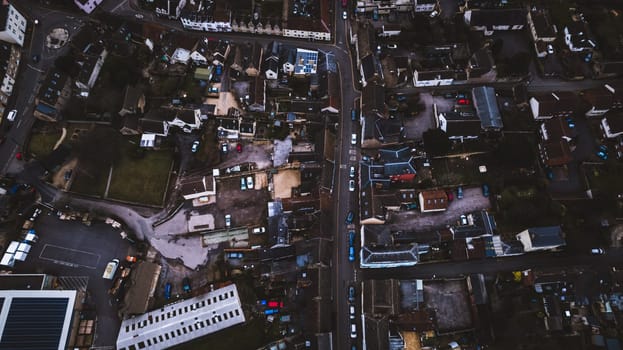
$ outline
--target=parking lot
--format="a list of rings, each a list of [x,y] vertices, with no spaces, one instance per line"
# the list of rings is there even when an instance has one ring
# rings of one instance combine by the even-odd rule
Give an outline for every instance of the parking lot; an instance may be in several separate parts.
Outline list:
[[[15,273],[41,273],[60,276],[69,281],[73,281],[71,285],[86,283],[89,295],[86,308],[96,309],[98,318],[96,329],[95,346],[114,346],[114,344],[101,343],[101,339],[109,340],[115,339],[120,325],[116,312],[116,302],[109,296],[108,291],[114,281],[102,279],[103,272],[108,262],[114,258],[122,260],[132,251],[129,241],[122,239],[119,234],[119,230],[100,222],[95,222],[89,227],[77,221],[64,221],[44,210],[37,218],[34,227],[36,233],[39,237],[38,242],[34,244],[25,262],[17,263],[13,271]]]

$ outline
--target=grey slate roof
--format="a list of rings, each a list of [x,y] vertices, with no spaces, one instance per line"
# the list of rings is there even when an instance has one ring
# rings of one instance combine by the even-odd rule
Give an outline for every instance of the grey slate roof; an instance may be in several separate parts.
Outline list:
[[[490,87],[483,86],[472,89],[472,92],[474,104],[477,114],[481,121],[482,129],[499,129],[503,128],[503,123],[500,112],[498,107],[497,100],[494,88]]]

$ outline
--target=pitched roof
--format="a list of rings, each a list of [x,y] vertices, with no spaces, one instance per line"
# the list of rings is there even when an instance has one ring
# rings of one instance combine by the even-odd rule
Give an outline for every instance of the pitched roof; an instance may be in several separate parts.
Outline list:
[[[562,113],[572,113],[574,110],[578,99],[574,92],[567,91],[559,91],[541,95],[537,95],[532,97],[539,102],[538,111],[538,115],[534,117],[556,115]]]
[[[604,120],[605,118],[609,128],[609,133],[612,134],[617,134],[623,132],[623,113],[619,111],[614,111],[616,112],[609,112],[605,114],[604,118]]]
[[[587,102],[593,107],[598,110],[608,109],[612,107],[614,100],[614,94],[609,89],[604,86],[596,88],[583,91],[582,98]]]
[[[571,155],[571,151],[568,142],[562,139],[558,139],[542,143],[540,146],[541,153],[544,160],[545,164],[551,167],[564,165],[570,163],[573,159]]]
[[[526,21],[525,13],[523,9],[514,9],[480,9],[467,11],[466,14],[471,12],[471,16],[469,22],[469,26],[484,26],[488,28],[496,26],[511,25],[509,26],[525,25]]]
[[[532,247],[543,247],[559,245],[564,245],[565,243],[562,230],[560,226],[545,226],[541,227],[528,228],[528,232],[530,236]]]
[[[536,34],[539,38],[550,37],[556,37],[556,32],[552,23],[548,12],[544,9],[537,9],[529,12],[529,14],[534,26]]]
[[[497,100],[494,88],[490,87],[483,86],[472,89],[472,92],[474,104],[478,117],[480,118],[483,129],[500,129],[503,127],[503,123],[500,112],[498,107]]]
[[[363,88],[362,95],[362,113],[367,114],[372,112],[383,115],[385,111],[385,89],[383,86],[375,84],[368,84]]]
[[[448,206],[448,198],[446,192],[442,190],[429,190],[420,192],[422,211],[429,210],[436,210],[443,209],[445,210]]]

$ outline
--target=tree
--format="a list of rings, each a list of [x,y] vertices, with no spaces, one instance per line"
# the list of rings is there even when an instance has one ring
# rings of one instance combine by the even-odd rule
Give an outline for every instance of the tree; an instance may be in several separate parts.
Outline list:
[[[434,156],[445,155],[450,149],[451,144],[445,132],[440,129],[428,129],[423,135],[424,148],[427,153]]]
[[[513,137],[505,137],[499,143],[493,153],[496,160],[502,165],[523,168],[529,168],[533,166],[535,161],[535,151],[533,148],[531,143],[527,142],[525,138]]]
[[[69,53],[63,56],[59,56],[54,62],[55,68],[73,78],[77,77],[79,71],[79,67],[73,55]]]
[[[111,165],[119,158],[120,154],[119,135],[118,131],[108,127],[96,127],[78,139],[75,147],[78,159],[83,169],[94,177],[98,177],[102,174],[107,172]]]
[[[531,57],[527,52],[519,52],[511,57],[508,61],[508,71],[510,75],[521,76],[528,74]]]

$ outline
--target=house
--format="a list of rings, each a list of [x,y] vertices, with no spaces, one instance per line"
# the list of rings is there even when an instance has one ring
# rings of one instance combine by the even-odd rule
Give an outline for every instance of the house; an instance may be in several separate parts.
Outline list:
[[[232,32],[231,17],[231,12],[227,7],[227,3],[220,1],[204,1],[200,2],[190,1],[188,6],[181,6],[183,7],[181,11],[176,11],[183,27],[188,30],[193,30],[211,32]]]
[[[385,89],[382,85],[372,84],[363,87],[362,96],[360,100],[360,107],[362,115],[373,115],[377,117],[384,118],[386,117],[387,107],[385,103]]]
[[[607,84],[604,84],[604,86],[583,91],[581,94],[582,99],[590,106],[589,110],[585,112],[586,117],[601,116],[612,109],[619,109],[623,108],[623,85],[614,83]]]
[[[381,64],[377,58],[375,54],[370,53],[361,59],[360,72],[361,78],[361,82],[363,87],[371,83],[380,84],[384,84],[383,70]]]
[[[182,10],[186,5],[186,0],[154,0],[153,3],[157,16],[168,17],[166,18],[175,19],[179,18]]]
[[[565,91],[560,91],[531,97],[529,101],[530,108],[534,119],[537,120],[543,120],[555,117],[567,117],[572,115],[577,105],[577,97],[573,92]]]
[[[564,234],[560,226],[548,226],[546,227],[540,227],[530,228],[523,231],[516,235],[516,239],[522,243],[525,252],[530,252],[548,250],[553,250],[562,247],[566,245]]]
[[[623,135],[623,111],[610,111],[605,114],[600,123],[600,128],[602,132],[604,138],[613,139]]]
[[[481,86],[472,89],[472,97],[477,116],[478,116],[481,122],[481,126],[484,131],[490,131],[499,132],[503,127],[503,123],[497,102],[497,99],[495,91],[493,87]]]
[[[218,41],[218,42],[212,53],[212,57],[213,59],[212,64],[217,65],[224,65],[229,56],[230,51],[231,47],[228,41]]]
[[[450,69],[430,70],[415,69],[413,73],[413,82],[414,86],[418,87],[439,86],[451,85],[454,79],[455,75],[454,70]]]
[[[203,197],[216,195],[216,178],[214,174],[211,176],[192,176],[185,178],[181,181],[180,187],[180,191],[182,195],[185,200],[190,200],[197,199]]]
[[[146,103],[145,100],[145,95],[140,87],[132,86],[128,85],[125,89],[122,109],[117,113],[121,116],[124,116],[128,114],[134,114],[143,113],[144,108]]]
[[[447,195],[445,191],[441,190],[429,190],[420,192],[418,196],[420,208],[422,213],[428,212],[432,212],[445,211],[449,204]]]
[[[339,89],[339,76],[336,72],[328,71],[325,78],[320,80],[323,92],[325,93],[320,96],[323,96],[325,102],[324,107],[320,110],[323,112],[335,113],[339,113],[341,108],[341,92]]]
[[[567,142],[571,141],[577,134],[574,129],[569,127],[569,124],[564,118],[556,117],[549,119],[545,120],[541,125],[539,129],[540,135],[543,141],[556,141],[561,139]]]
[[[404,267],[416,265],[419,261],[418,244],[406,244],[395,247],[388,248],[386,247],[378,247],[364,246],[361,248],[360,259],[361,259],[360,266],[362,268],[381,268]]]
[[[201,114],[199,109],[178,109],[174,110],[168,110],[175,113],[172,119],[169,116],[167,123],[170,126],[175,126],[181,128],[185,133],[190,133],[194,130],[198,130],[201,126]]]
[[[517,8],[509,8],[507,9],[478,9],[465,11],[464,16],[465,23],[469,26],[471,30],[482,31],[485,36],[490,36],[496,31],[513,31],[522,30],[526,23],[526,17],[523,9]]]
[[[535,43],[540,41],[542,42],[551,43],[555,41],[557,36],[557,30],[556,26],[552,22],[548,10],[543,8],[539,8],[533,7],[527,14],[527,23],[530,29],[530,33],[534,42]]]
[[[90,89],[92,89],[95,84],[108,53],[103,45],[95,44],[88,44],[82,52],[83,59],[79,60],[80,70],[75,82],[76,86],[80,92],[80,97],[88,97]]]
[[[278,56],[274,56],[270,55],[272,56],[267,57],[264,62],[264,66],[265,78],[268,80],[274,80],[278,79],[279,64],[279,60]]]
[[[291,14],[288,14],[283,22],[283,27],[282,36],[289,37],[318,40],[329,41],[331,40],[331,19],[330,9],[333,5],[333,2],[329,2],[329,0],[318,0],[316,3],[318,13],[314,16],[299,16]]]
[[[245,98],[245,102],[247,105],[247,109],[252,112],[264,112],[266,107],[266,81],[260,76],[255,76],[250,85],[248,98]]]
[[[119,130],[121,134],[126,135],[136,135],[140,134],[139,119],[138,115],[133,114],[129,114],[124,117],[122,122],[122,126],[120,130]]]
[[[5,42],[0,42],[0,79],[2,79],[2,83],[0,87],[0,115],[4,115],[4,111],[6,107],[9,98],[12,94],[13,89],[17,75],[21,55],[21,51],[17,45],[13,45]]]
[[[495,80],[496,76],[495,68],[496,68],[494,60],[489,47],[484,47],[477,50],[473,53],[469,59],[468,63],[465,70],[467,74],[467,78],[472,80],[479,78],[489,80]],[[463,80],[462,78],[457,80]]]
[[[448,139],[462,142],[466,140],[477,139],[482,133],[481,121],[476,115],[462,115],[457,112],[448,111],[437,114],[437,124],[440,129],[444,131]]]
[[[98,6],[104,1],[102,0],[74,0],[74,2],[78,7],[81,10],[88,14],[91,14],[95,9]]]
[[[37,97],[35,99],[35,109],[33,115],[42,120],[53,122],[58,121],[60,111],[61,111],[70,96],[71,90],[71,80],[69,76],[55,69],[51,69],[41,84]]]
[[[564,33],[565,43],[569,49],[573,52],[592,52],[592,50],[596,48],[596,42],[589,33],[587,23],[583,21],[575,21],[564,27]]]
[[[0,7],[0,40],[6,42],[23,46],[27,27],[27,20],[14,6],[7,1],[3,1]]]
[[[413,0],[413,10],[415,13],[419,13],[424,12],[424,13],[433,11],[437,8],[439,8],[439,1],[437,0]]]
[[[563,166],[569,164],[573,159],[571,153],[571,149],[569,144],[566,140],[560,139],[551,139],[553,140],[544,141],[538,144],[539,151],[539,155],[543,164],[549,167],[554,167]]]
[[[294,75],[299,77],[313,75],[317,73],[318,59],[318,51],[303,49],[298,48],[296,52],[295,58],[292,71]]]
[[[250,77],[255,77],[259,75],[261,67],[263,54],[263,47],[257,41],[252,44],[248,44],[248,48],[245,50],[243,50],[244,54],[243,58],[243,65],[245,74]]]

